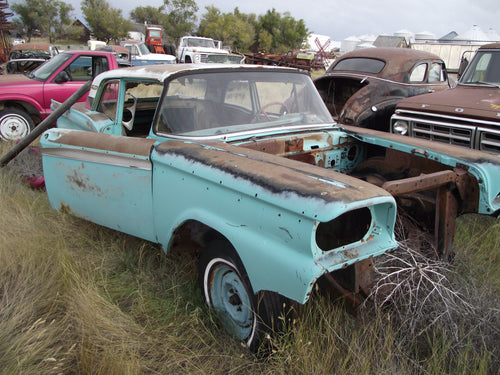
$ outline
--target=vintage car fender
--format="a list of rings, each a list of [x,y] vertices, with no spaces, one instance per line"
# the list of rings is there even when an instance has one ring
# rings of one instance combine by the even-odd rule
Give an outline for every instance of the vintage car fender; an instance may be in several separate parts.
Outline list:
[[[228,239],[238,253],[245,267],[254,291],[271,290],[301,303],[307,302],[313,285],[321,275],[341,268],[372,256],[376,256],[396,247],[393,230],[396,212],[395,200],[385,190],[355,178],[314,166],[308,165],[305,173],[303,163],[219,142],[191,143],[175,141],[167,141],[156,145],[152,153],[154,172],[153,182],[154,220],[159,242],[167,246],[174,231],[186,221],[195,220],[212,228]],[[368,206],[372,216],[371,226],[361,240],[323,252],[316,243],[315,234],[319,223],[330,221],[344,213]],[[161,198],[179,196],[176,200]]]

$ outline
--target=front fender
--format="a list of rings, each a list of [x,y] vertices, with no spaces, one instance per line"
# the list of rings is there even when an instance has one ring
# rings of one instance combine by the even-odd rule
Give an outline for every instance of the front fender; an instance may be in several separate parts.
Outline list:
[[[26,109],[30,113],[36,110],[40,114],[48,112],[41,106],[39,102],[32,97],[27,95],[20,94],[19,92],[15,94],[0,94],[0,102],[3,106],[7,106],[7,103],[16,103]]]
[[[159,242],[167,249],[173,233],[182,223],[191,220],[198,221],[216,230],[228,239],[237,251],[245,267],[255,291],[266,290],[274,291],[301,303],[306,301],[317,278],[324,274],[369,257],[378,255],[396,247],[393,233],[396,210],[394,199],[384,190],[356,179],[317,167],[286,159],[281,157],[221,143],[203,144],[167,141],[156,145],[151,156],[153,164],[153,193],[155,230]],[[328,222],[350,211],[367,208],[371,211],[370,224],[362,238],[333,249],[320,250],[316,242],[316,231],[320,223]]]

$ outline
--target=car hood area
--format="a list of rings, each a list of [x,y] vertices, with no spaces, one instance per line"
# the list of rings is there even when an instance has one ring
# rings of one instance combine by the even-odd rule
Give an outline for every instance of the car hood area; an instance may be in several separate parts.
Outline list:
[[[24,75],[20,74],[14,74],[10,75],[0,75],[0,84],[2,88],[6,87],[6,85],[13,85],[11,86],[21,85],[34,82],[33,81],[33,80]]]

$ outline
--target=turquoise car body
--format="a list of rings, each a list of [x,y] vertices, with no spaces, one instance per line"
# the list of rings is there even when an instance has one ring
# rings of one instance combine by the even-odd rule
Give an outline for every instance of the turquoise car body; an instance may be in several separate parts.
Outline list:
[[[497,216],[500,209],[500,159],[491,155],[360,128],[340,127],[334,123],[306,73],[284,68],[240,66],[199,66],[183,64],[123,69],[104,73],[95,80],[85,105],[78,103],[58,120],[58,128],[47,130],[41,137],[44,173],[50,203],[56,209],[64,210],[91,221],[162,245],[166,251],[170,248],[176,232],[187,223],[197,223],[223,236],[234,248],[244,266],[254,292],[272,291],[300,303],[307,302],[316,282],[323,276],[397,248],[394,232],[397,210],[397,196],[359,176],[360,166],[372,156],[379,157],[388,150],[432,175],[447,172],[458,179],[465,174],[466,182],[451,192],[457,197],[459,213],[472,212]],[[176,87],[182,91],[188,85],[211,74],[215,77],[234,76],[235,87],[254,75],[268,76],[276,89],[268,100],[268,106],[278,101],[282,108],[276,114],[260,109],[245,118],[247,122],[221,127],[196,128],[191,110],[201,101],[169,92]],[[298,104],[279,100],[279,87],[289,87],[291,82],[303,89],[298,94],[295,86],[290,92],[308,105],[309,112],[298,115],[293,111]],[[127,92],[127,84],[138,80],[160,90],[154,102]],[[136,125],[147,129],[139,137],[130,133]],[[234,110],[235,96],[231,98],[231,120],[242,114]],[[264,100],[262,94],[251,96],[251,103]],[[178,128],[173,125],[179,113],[184,115]],[[398,177],[397,187],[405,186],[407,179]],[[187,99],[193,100],[189,107],[178,108]],[[146,122],[141,120],[141,113],[152,113]],[[438,186],[449,186],[452,182],[441,182]],[[204,112],[202,120],[211,118]]]

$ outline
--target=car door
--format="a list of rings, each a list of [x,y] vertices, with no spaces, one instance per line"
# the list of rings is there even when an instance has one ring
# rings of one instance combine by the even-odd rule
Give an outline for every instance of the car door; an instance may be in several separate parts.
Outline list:
[[[128,137],[79,130],[59,129],[47,130],[41,140],[45,181],[50,204],[55,209],[66,211],[90,221],[114,229],[151,241],[155,241],[152,212],[152,166],[149,155],[156,139]]]
[[[100,56],[80,55],[69,61],[65,65],[56,71],[47,81],[44,85],[44,93],[43,104],[46,109],[50,108],[51,101],[52,99],[58,102],[62,103],[81,87],[87,81],[92,80],[95,75],[105,70],[109,70],[109,65],[106,56]],[[61,72],[67,76],[68,81],[58,82],[61,76]],[[78,101],[85,101],[87,94],[84,94]]]

